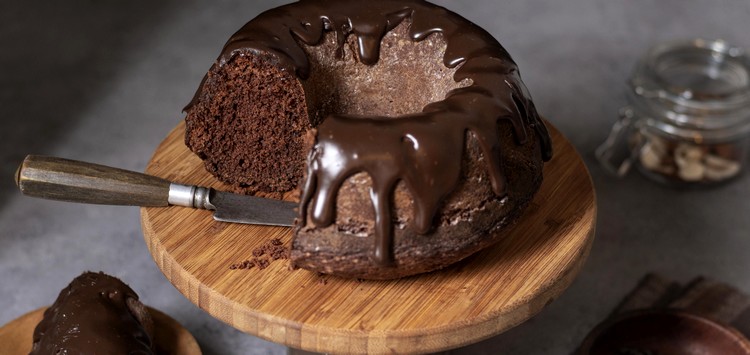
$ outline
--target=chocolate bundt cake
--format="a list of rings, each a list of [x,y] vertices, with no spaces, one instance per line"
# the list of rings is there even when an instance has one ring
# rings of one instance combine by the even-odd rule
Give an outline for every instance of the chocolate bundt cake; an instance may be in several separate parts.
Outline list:
[[[30,354],[152,354],[153,322],[148,311],[131,288],[118,279],[103,273],[86,272],[73,280],[67,287],[62,290],[53,305],[45,311],[43,319],[34,330],[32,350]]]
[[[229,39],[216,63],[210,68],[191,103],[186,108],[186,145],[203,160],[208,171],[235,189],[265,196],[299,190],[300,214],[290,255],[294,266],[340,276],[373,279],[395,278],[438,269],[464,258],[502,238],[502,231],[519,217],[541,184],[543,162],[551,157],[551,141],[509,54],[488,32],[456,14],[425,1],[391,0],[373,1],[305,0],[267,11],[249,22]]]

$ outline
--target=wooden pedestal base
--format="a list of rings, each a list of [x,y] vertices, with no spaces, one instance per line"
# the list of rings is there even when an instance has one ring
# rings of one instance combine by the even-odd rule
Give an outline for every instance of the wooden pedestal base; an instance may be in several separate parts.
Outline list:
[[[349,353],[437,352],[473,343],[500,333],[530,318],[556,297],[572,282],[585,260],[593,240],[596,215],[595,195],[588,172],[576,151],[560,133],[551,126],[555,157],[546,165],[543,186],[522,218],[501,242],[457,264],[437,272],[390,281],[359,281],[319,275],[305,270],[290,270],[286,260],[273,261],[266,269],[255,268],[230,270],[230,265],[252,258],[253,249],[277,237],[289,246],[291,238],[291,228],[255,226],[217,222],[213,220],[210,212],[177,207],[142,208],[142,223],[145,239],[156,263],[166,276],[188,299],[213,316],[245,332],[295,348],[318,352]],[[220,184],[203,169],[202,162],[184,146],[184,124],[180,123],[156,150],[146,173],[183,183],[222,188]]]

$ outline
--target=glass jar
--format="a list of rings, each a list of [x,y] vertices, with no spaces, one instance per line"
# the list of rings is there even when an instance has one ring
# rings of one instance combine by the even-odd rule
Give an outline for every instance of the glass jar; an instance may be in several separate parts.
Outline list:
[[[678,185],[708,185],[726,181],[739,175],[746,161],[750,131],[750,60],[742,48],[732,46],[721,40],[696,40],[663,43],[653,48],[638,63],[629,81],[628,104],[620,110],[620,118],[613,127],[609,137],[596,151],[596,156],[606,169],[622,177],[634,166],[646,176],[658,181]]]

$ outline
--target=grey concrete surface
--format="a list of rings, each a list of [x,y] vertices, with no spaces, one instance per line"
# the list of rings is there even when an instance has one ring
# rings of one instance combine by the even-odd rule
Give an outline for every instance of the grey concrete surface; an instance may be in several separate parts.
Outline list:
[[[0,325],[54,300],[61,288],[84,270],[102,270],[128,281],[145,302],[173,316],[194,334],[206,354],[284,354],[286,348],[238,331],[213,318],[186,300],[160,273],[143,243],[137,207],[84,206],[22,197],[13,184],[13,173],[25,154],[48,154],[142,171],[158,143],[183,117],[181,111],[228,36],[259,12],[283,1],[59,1],[0,1]],[[711,189],[687,191],[661,187],[635,174],[621,180],[608,177],[595,162],[592,151],[604,138],[624,102],[625,82],[636,59],[651,45],[659,41],[693,37],[722,38],[741,46],[750,46],[750,3],[746,0],[569,0],[445,1],[440,2],[484,27],[503,43],[515,59],[540,111],[572,141],[587,162],[596,187],[599,210],[597,239],[583,271],[567,291],[535,317],[506,333],[453,352],[463,354],[565,354],[573,350],[586,334],[646,272],[655,271],[682,281],[704,274],[750,291],[750,179],[747,175],[727,185]]]

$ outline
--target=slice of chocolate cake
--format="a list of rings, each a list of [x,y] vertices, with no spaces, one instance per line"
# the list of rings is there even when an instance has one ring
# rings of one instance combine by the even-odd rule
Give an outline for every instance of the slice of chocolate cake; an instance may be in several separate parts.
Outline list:
[[[44,317],[34,330],[32,350],[30,354],[153,354],[152,346],[153,322],[150,315],[133,290],[117,278],[101,273],[86,272],[73,280],[67,287],[62,290],[53,305],[45,311]]]

